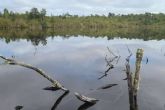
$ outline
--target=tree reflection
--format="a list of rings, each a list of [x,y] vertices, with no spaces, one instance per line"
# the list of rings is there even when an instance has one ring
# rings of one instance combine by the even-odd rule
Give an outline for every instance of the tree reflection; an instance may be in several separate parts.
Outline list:
[[[77,110],[86,110],[91,107],[95,105],[97,103],[85,103],[80,106],[79,107]]]
[[[93,29],[94,28],[84,29],[78,29],[80,28],[73,29],[69,28],[65,29],[58,28],[56,29],[44,29],[40,30],[20,29],[2,30],[0,32],[0,39],[4,39],[6,43],[10,43],[12,41],[21,40],[19,39],[24,39],[32,42],[32,44],[36,46],[40,44],[45,45],[47,44],[47,40],[45,40],[49,37],[61,36],[64,38],[68,38],[71,36],[76,36],[81,35],[85,36],[98,37],[107,37],[108,39],[108,40],[118,36],[121,38],[127,38],[131,39],[133,38],[137,38],[145,40],[158,39],[158,40],[163,39],[164,39],[165,33],[165,31],[161,29],[148,29],[144,28],[132,29],[123,28],[111,29],[103,29],[99,28]]]
[[[55,110],[60,103],[61,103],[62,99],[68,95],[69,94],[68,90],[67,92],[63,92],[65,93],[61,95],[56,101],[52,107],[51,110]]]

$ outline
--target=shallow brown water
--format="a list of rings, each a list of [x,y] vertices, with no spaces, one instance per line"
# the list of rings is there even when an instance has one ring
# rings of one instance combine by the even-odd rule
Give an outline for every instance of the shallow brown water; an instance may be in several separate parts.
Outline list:
[[[87,96],[93,97],[99,99],[99,102],[92,106],[89,106],[88,110],[129,110],[129,103],[127,82],[123,80],[126,76],[124,71],[125,67],[125,59],[129,54],[127,50],[127,46],[129,47],[133,54],[130,60],[132,71],[134,71],[136,48],[144,48],[144,56],[142,61],[141,76],[140,89],[138,93],[138,100],[139,110],[165,110],[165,98],[164,94],[165,90],[165,68],[164,70],[165,62],[165,40],[154,40],[144,41],[140,39],[125,39],[115,38],[108,41],[106,37],[102,38],[100,37],[96,38],[84,37],[80,36],[76,37],[70,37],[67,39],[58,36],[53,39],[47,37],[47,44],[43,46],[42,44],[35,46],[25,40],[21,40],[8,43],[7,45],[4,40],[0,40],[0,54],[8,57],[15,56],[16,60],[25,62],[41,68],[45,71],[51,76],[56,79],[66,87],[70,90],[70,93],[64,96],[62,91],[54,91],[56,92],[42,90],[45,87],[50,86],[50,83],[35,72],[31,70],[21,67],[17,66],[5,65],[0,65],[0,110],[14,110],[14,106],[21,105],[25,107],[21,110],[85,110],[85,106],[82,106],[84,103],[76,99],[73,92],[78,92],[83,94]],[[114,63],[115,68],[110,71],[108,76],[103,78],[99,80],[98,79],[106,69],[106,63],[104,59],[106,55],[110,55],[107,50],[107,45],[115,54],[119,54],[121,57],[118,63]],[[118,85],[108,89],[102,90],[95,90],[98,88],[107,84],[114,84],[118,84]],[[146,65],[146,60],[148,57],[148,62]],[[1,64],[4,60],[0,60]]]

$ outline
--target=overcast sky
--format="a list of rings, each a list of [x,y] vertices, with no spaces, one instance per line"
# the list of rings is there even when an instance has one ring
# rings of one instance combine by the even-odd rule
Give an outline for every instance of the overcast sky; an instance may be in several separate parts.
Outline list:
[[[47,11],[48,15],[52,14],[55,15],[62,14],[68,12],[72,14],[84,15],[95,14],[103,14],[107,15],[108,12],[111,12],[119,14],[136,13],[141,13],[150,12],[157,13],[161,12],[165,13],[165,0],[0,0],[0,11],[1,11],[5,8],[19,12],[26,12],[24,11],[29,10],[33,7],[37,7],[38,9],[45,8]]]

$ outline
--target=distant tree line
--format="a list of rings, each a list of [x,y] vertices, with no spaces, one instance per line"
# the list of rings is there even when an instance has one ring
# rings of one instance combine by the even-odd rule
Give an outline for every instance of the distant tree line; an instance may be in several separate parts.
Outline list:
[[[147,12],[143,14],[127,14],[129,15],[116,14],[109,12],[108,15],[99,15],[97,14],[93,15],[93,14],[86,16],[70,15],[72,14],[67,13],[56,16],[52,15],[51,16],[47,16],[46,17],[47,13],[46,9],[42,9],[40,10],[36,8],[33,8],[29,11],[24,12],[26,13],[20,13],[12,11],[10,11],[6,8],[1,12],[0,13],[0,29],[9,29],[13,28],[13,29],[17,28],[21,28],[21,29],[25,28],[32,29],[37,29],[56,28],[63,28],[61,29],[70,28],[76,29],[79,28],[83,28],[88,29],[95,28],[99,29],[100,28],[116,28],[114,29],[123,28],[154,28],[164,28],[165,20],[165,14],[163,13],[156,14]]]
[[[0,12],[0,17],[5,18],[11,18],[9,19],[20,17],[25,18],[26,17],[28,19],[36,19],[41,18],[39,19],[44,19],[44,18],[46,15],[46,9],[41,9],[41,11],[40,11],[36,8],[32,8],[29,13],[28,11],[24,12],[26,13],[20,14],[16,12],[16,13],[12,11],[10,11],[6,8],[2,11],[4,12]]]
[[[29,41],[34,45],[36,46],[40,44],[45,45],[47,44],[47,38],[49,37],[53,38],[57,36],[60,36],[66,39],[67,39],[70,37],[77,36],[82,35],[80,36],[98,37],[105,37],[109,39],[113,39],[117,37],[123,38],[134,39],[139,38],[137,39],[150,40],[160,40],[165,38],[165,33],[164,29],[140,29],[142,28],[136,29],[132,29],[130,30],[126,28],[114,29],[77,29],[79,28],[72,30],[74,29],[67,28],[69,29],[62,29],[58,28],[60,29],[55,29],[35,30],[30,30],[26,29],[20,30],[21,29],[7,30],[1,30],[0,33],[0,39],[8,43],[22,39]]]

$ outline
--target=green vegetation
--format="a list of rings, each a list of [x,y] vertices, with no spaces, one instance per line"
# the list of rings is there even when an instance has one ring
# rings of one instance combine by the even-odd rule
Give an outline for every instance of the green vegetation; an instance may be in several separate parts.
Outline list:
[[[161,13],[157,14],[150,13],[140,14],[117,15],[113,14],[115,13],[110,13],[106,16],[107,15],[95,15],[85,16],[71,15],[68,13],[62,15],[56,16],[46,16],[46,9],[43,9],[39,10],[36,8],[32,8],[31,10],[21,14],[20,13],[16,13],[7,9],[4,9],[4,11],[0,13],[0,28],[2,29],[19,28],[24,29],[22,28],[35,29],[55,28],[61,28],[66,29],[70,28],[74,29],[78,28],[85,29],[98,28],[96,29],[109,28],[117,29],[120,28],[131,28],[129,29],[135,28],[135,29],[139,28],[152,29],[159,28],[163,28],[164,30],[165,18],[165,14]]]
[[[20,29],[2,30],[0,32],[0,40],[5,40],[6,43],[9,43],[13,41],[17,41],[23,39],[32,42],[33,45],[40,45],[38,44],[46,45],[47,43],[47,38],[49,37],[53,38],[57,36],[60,36],[66,39],[70,37],[71,36],[75,36],[75,37],[80,35],[81,36],[98,37],[106,37],[109,39],[113,39],[117,37],[123,38],[134,39],[139,38],[137,39],[150,40],[160,40],[165,38],[165,31],[160,29],[151,30],[149,29],[131,29],[131,30],[126,28],[116,29],[79,29],[80,28],[74,29],[62,29],[58,28],[60,29],[52,29],[38,30]]]
[[[39,10],[36,8],[32,8],[31,10],[21,14],[20,13],[16,13],[7,9],[4,9],[4,11],[0,13],[0,39],[4,39],[8,44],[11,41],[13,41],[21,39],[25,39],[32,42],[33,45],[37,45],[41,42],[44,46],[47,43],[46,38],[52,36],[52,37],[57,36],[64,36],[62,37],[67,38],[70,36],[79,36],[77,35],[96,37],[106,37],[109,39],[111,39],[115,37],[126,38],[138,38],[146,40],[155,39],[164,39],[165,37],[165,14],[161,13],[157,14],[148,13],[142,14],[117,15],[110,13],[107,16],[103,15],[102,16],[98,15],[82,16],[75,15],[71,15],[68,13],[62,15],[56,16],[46,16],[46,10],[44,9]]]

